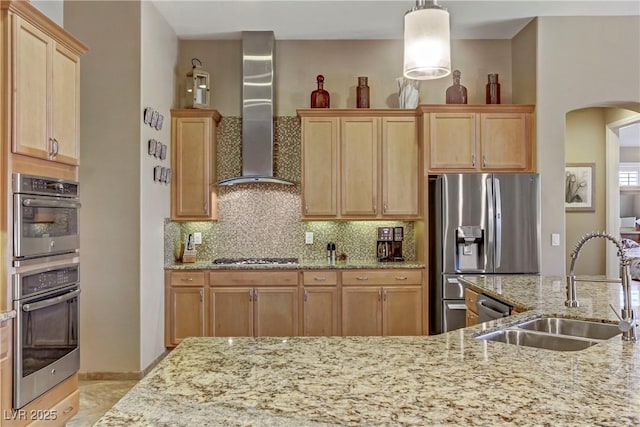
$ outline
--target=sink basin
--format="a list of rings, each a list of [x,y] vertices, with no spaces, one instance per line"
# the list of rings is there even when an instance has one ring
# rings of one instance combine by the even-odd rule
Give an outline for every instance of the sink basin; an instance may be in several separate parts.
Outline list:
[[[618,325],[572,319],[552,317],[544,317],[532,320],[517,325],[518,328],[528,330],[544,332],[548,334],[570,336],[598,340],[607,340],[622,333],[617,326]]]
[[[583,350],[598,343],[598,341],[575,339],[567,337],[533,332],[517,329],[505,329],[477,337],[480,339],[495,341],[521,346],[525,346],[545,349],[559,351],[576,351]]]
[[[515,345],[532,347],[558,351],[580,351],[621,334],[621,332],[616,325],[573,319],[553,317],[542,317],[535,319],[529,320],[492,332],[477,336],[478,339],[496,341]]]

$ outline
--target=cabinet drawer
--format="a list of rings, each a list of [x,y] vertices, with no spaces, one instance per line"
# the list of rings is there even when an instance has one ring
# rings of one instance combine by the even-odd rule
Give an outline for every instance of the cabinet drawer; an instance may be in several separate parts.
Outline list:
[[[468,310],[472,311],[476,314],[478,313],[477,306],[477,302],[479,294],[476,292],[468,288],[466,288],[464,292],[465,298],[465,304]]]
[[[275,272],[255,271],[243,271],[241,272],[221,271],[209,273],[209,284],[212,286],[231,286],[235,285],[244,286],[264,286],[293,285],[298,285],[298,275],[297,271],[279,271]]]
[[[318,285],[321,286],[333,285],[337,285],[338,272],[334,271],[305,271],[302,273],[303,277],[303,284],[306,286]]]
[[[342,285],[357,285],[361,286],[366,285],[418,285],[422,284],[422,270],[353,270],[342,272]]]
[[[170,286],[205,286],[205,276],[204,272],[191,272],[171,272],[170,277]]]
[[[78,413],[79,407],[80,394],[79,390],[76,390],[67,397],[59,402],[50,409],[38,410],[32,411],[43,415],[42,417],[29,425],[31,426],[58,426],[63,425],[75,415]]]

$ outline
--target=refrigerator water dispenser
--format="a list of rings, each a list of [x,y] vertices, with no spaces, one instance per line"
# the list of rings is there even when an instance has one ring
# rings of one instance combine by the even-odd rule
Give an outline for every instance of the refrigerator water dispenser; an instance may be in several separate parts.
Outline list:
[[[456,241],[455,265],[456,271],[461,272],[482,270],[484,267],[484,231],[481,226],[461,226],[456,229],[455,237]]]

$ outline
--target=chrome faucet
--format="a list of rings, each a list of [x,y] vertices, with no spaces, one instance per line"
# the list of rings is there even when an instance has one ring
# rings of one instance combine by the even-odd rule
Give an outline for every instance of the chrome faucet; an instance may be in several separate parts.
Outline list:
[[[631,306],[631,291],[630,284],[631,280],[630,271],[630,265],[631,261],[625,254],[620,240],[605,232],[593,232],[585,235],[577,242],[575,248],[571,254],[571,264],[566,286],[567,298],[565,302],[565,306],[570,307],[579,307],[579,302],[577,299],[577,294],[576,281],[606,282],[614,282],[621,283],[623,294],[624,304],[621,310],[621,315],[616,314],[620,320],[619,327],[622,332],[622,339],[626,341],[637,341],[636,329],[637,325],[635,314]],[[618,250],[617,255],[620,260],[620,279],[596,279],[580,280],[576,279],[574,271],[576,262],[579,256],[581,250],[585,243],[595,238],[603,238],[608,240],[615,244]]]

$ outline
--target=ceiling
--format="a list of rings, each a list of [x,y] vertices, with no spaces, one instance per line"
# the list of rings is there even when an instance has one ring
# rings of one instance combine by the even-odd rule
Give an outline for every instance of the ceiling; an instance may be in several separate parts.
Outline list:
[[[621,147],[636,147],[640,148],[640,122],[626,126],[619,129],[619,142]]]
[[[306,0],[284,1],[260,0],[256,1],[242,0],[221,1],[217,0],[151,0],[181,39],[241,39],[241,31],[273,30],[276,38],[282,40],[401,39],[403,35],[403,14],[415,5],[415,1],[405,0],[340,1],[330,0]],[[511,39],[535,16],[605,16],[640,15],[640,1],[636,0],[543,0],[537,1],[515,0],[487,1],[481,0],[442,0],[437,3],[448,9],[451,16],[451,38],[456,39]]]

